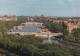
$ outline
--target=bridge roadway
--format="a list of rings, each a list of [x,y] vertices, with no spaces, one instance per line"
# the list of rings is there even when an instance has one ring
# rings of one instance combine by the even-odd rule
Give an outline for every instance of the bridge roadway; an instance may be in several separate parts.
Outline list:
[[[36,35],[34,36],[46,35],[50,37],[53,36],[59,36],[63,34],[61,33],[57,33],[45,32],[38,33],[36,32],[8,32],[8,34],[15,34],[19,33],[21,35]]]
[[[25,22],[27,23],[22,23],[22,25],[32,24],[30,25],[35,24],[37,25],[40,24],[42,25],[44,23],[36,22]]]

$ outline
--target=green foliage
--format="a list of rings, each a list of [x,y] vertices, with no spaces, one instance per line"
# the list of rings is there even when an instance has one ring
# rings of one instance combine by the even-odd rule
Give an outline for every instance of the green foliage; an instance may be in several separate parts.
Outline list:
[[[42,43],[42,39],[40,39],[36,37],[33,35],[27,35],[18,37],[17,35],[8,34],[4,34],[0,40],[0,49],[1,47],[0,52],[2,54],[4,54],[8,56],[70,56],[74,55],[72,56],[78,55],[79,56],[80,52],[80,51],[75,52],[75,54],[73,54],[74,52],[73,53],[72,49],[70,50],[65,47],[59,46],[61,45],[53,44],[44,44]]]
[[[62,26],[61,26],[57,23],[46,23],[45,26],[50,29],[51,32],[56,32],[54,33],[62,32],[63,28]]]
[[[7,31],[7,29],[5,25],[1,22],[0,23],[0,32]]]
[[[24,22],[26,22],[26,19],[18,19],[18,21],[0,21],[0,32],[5,32],[13,28],[13,26],[17,26]]]
[[[73,36],[78,37],[80,37],[80,28],[76,28],[78,29],[73,29],[72,32]]]
[[[76,47],[75,49],[71,49],[70,51],[73,56],[80,56],[80,49],[79,51]]]
[[[33,21],[38,22],[47,23],[47,20],[45,19],[36,19]]]
[[[63,33],[64,38],[66,35],[67,37],[69,32],[65,27],[64,25],[64,27],[60,25],[57,23],[45,23],[44,25],[52,32],[56,33],[60,32]]]
[[[66,36],[68,36],[69,31],[66,29],[63,30],[63,35]]]

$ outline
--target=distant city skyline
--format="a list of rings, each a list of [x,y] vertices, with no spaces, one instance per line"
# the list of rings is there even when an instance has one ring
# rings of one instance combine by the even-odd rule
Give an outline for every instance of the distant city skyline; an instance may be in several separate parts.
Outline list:
[[[21,16],[19,15],[30,16],[35,16],[36,15],[41,16],[39,15],[44,14],[46,16],[80,16],[80,0],[0,0],[0,15],[14,15]]]

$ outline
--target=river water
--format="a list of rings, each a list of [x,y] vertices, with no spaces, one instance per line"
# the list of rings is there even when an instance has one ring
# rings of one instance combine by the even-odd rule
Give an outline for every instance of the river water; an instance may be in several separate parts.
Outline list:
[[[29,24],[28,24],[24,26],[22,26],[24,27],[20,29],[16,29],[11,32],[40,32],[41,29],[40,28],[36,28],[42,26],[41,24],[35,25],[37,24],[31,24],[33,25]],[[70,45],[59,42],[55,37],[51,37],[50,39],[46,39],[49,37],[45,35],[46,36],[41,35],[43,36],[38,36],[38,38],[43,38],[43,43],[51,43],[49,44],[53,43],[61,45],[66,47],[75,48],[75,46]],[[80,49],[80,47],[76,47],[79,49]]]
[[[74,48],[78,48],[80,51],[80,47],[75,46],[67,44],[61,43],[62,42],[58,41],[58,38],[52,37],[49,39],[47,39],[47,36],[38,36],[38,38],[43,38],[43,43],[48,43],[52,44],[52,43],[60,45],[65,47]]]
[[[33,25],[29,24],[28,24],[24,26],[22,26],[24,27],[20,29],[16,29],[11,32],[39,32],[40,30],[40,28],[36,28],[42,26],[41,24],[35,25],[37,24],[31,24]]]

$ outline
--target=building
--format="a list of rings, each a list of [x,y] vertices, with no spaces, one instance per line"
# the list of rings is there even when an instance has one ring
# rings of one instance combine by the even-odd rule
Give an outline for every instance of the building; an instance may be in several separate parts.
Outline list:
[[[80,28],[80,19],[63,19],[59,20],[61,19],[55,19],[57,20],[53,20],[53,22],[56,22],[60,24],[61,26],[63,22],[67,27],[67,30],[69,30],[69,33],[72,33],[72,30],[76,28]]]
[[[17,16],[0,16],[0,21],[17,21]]]

